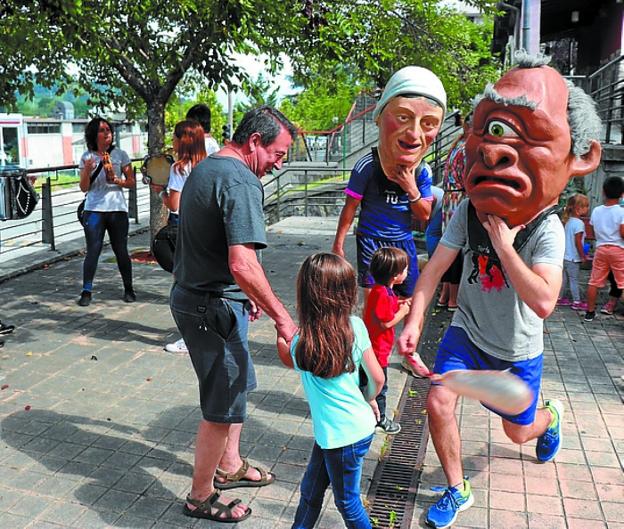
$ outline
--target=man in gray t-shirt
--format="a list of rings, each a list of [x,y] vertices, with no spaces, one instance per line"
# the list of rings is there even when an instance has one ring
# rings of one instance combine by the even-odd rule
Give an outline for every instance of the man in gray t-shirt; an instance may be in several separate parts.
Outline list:
[[[248,322],[259,318],[261,308],[275,321],[278,335],[290,342],[297,328],[283,305],[273,292],[257,256],[257,251],[266,246],[262,188],[259,178],[274,168],[279,169],[297,130],[280,112],[266,106],[247,112],[229,144],[197,165],[188,177],[181,195],[179,224],[174,269],[175,283],[171,293],[170,308],[185,342],[198,379],[202,415],[195,444],[195,464],[192,487],[183,510],[188,516],[230,522],[242,521],[250,516],[252,510],[238,500],[220,499],[218,489],[264,486],[274,482],[275,476],[241,458],[239,445],[243,421],[246,417],[247,393],[256,388],[256,378],[248,344]]]
[[[553,460],[561,446],[562,402],[545,400],[545,407],[537,409],[542,369],[543,321],[554,310],[562,279],[564,236],[562,226],[553,209],[569,180],[595,170],[600,160],[600,122],[590,97],[568,82],[541,57],[532,57],[523,52],[516,56],[517,66],[508,72],[493,86],[489,85],[476,101],[472,126],[466,142],[466,169],[464,183],[468,199],[462,202],[453,216],[437,249],[418,280],[399,345],[401,354],[412,355],[418,343],[426,309],[444,272],[461,251],[464,255],[464,266],[459,289],[458,310],[438,349],[427,406],[431,436],[448,483],[443,495],[427,512],[427,523],[435,528],[449,527],[460,513],[474,503],[469,481],[464,476],[461,458],[461,440],[455,414],[457,395],[436,380],[439,375],[455,369],[507,369],[524,380],[534,393],[533,403],[521,413],[511,416],[492,409],[502,418],[503,431],[512,441],[521,444],[537,438],[536,457],[541,462]],[[429,373],[426,367],[415,354],[415,370],[422,375]]]

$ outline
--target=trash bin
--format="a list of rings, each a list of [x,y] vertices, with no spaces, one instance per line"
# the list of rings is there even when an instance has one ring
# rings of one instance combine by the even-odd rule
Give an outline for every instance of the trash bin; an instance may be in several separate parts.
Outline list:
[[[18,166],[12,165],[0,165],[0,220],[11,220],[24,218],[28,216],[35,208],[39,198],[32,185],[27,175],[26,170]]]

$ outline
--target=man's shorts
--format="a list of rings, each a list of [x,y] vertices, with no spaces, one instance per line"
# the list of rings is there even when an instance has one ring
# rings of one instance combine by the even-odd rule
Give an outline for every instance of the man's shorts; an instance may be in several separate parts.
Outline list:
[[[522,379],[529,387],[534,395],[531,405],[520,414],[512,416],[504,414],[483,404],[487,408],[509,422],[520,425],[529,425],[534,422],[540,387],[543,362],[543,354],[525,361],[512,362],[498,359],[482,351],[471,342],[467,334],[462,328],[451,325],[447,330],[439,346],[433,371],[437,374],[443,374],[449,371],[459,369],[484,370],[507,370]]]
[[[382,247],[395,247],[403,250],[407,253],[409,260],[408,276],[403,283],[394,287],[395,292],[402,297],[411,297],[419,275],[416,246],[412,238],[401,241],[391,241],[371,238],[359,234],[356,236],[357,252],[357,266],[358,286],[365,288],[372,288],[375,282],[369,271],[370,262],[375,251]]]
[[[599,288],[605,287],[609,271],[613,271],[615,282],[620,289],[624,289],[624,248],[614,245],[601,245],[596,250],[593,261],[591,275],[588,284]]]
[[[203,294],[192,292],[174,283],[171,293],[170,306],[175,322],[183,337],[199,382],[200,402],[203,418],[208,421],[222,423],[242,423],[246,417],[247,393],[257,387],[255,372],[248,346],[248,302],[225,299],[209,293]]]

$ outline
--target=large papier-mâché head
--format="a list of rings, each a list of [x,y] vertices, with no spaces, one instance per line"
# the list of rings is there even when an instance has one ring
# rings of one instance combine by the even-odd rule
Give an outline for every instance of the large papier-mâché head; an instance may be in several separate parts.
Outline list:
[[[374,111],[373,116],[379,128],[379,139],[378,150],[382,166],[387,176],[391,178],[397,167],[415,168],[422,160],[427,150],[439,131],[446,106],[446,93],[440,80],[434,73],[425,68],[414,66],[407,66],[394,73],[388,82]]]
[[[601,148],[598,140],[601,124],[593,102],[587,94],[567,81],[554,69],[546,65],[547,61],[544,57],[532,57],[521,53],[516,56],[518,66],[504,74],[494,86],[488,85],[483,94],[476,99],[472,127],[466,143],[466,172],[464,176],[465,189],[478,213],[495,215],[505,220],[510,227],[526,224],[546,208],[557,203],[558,197],[572,177],[585,175],[595,170],[600,162]]]

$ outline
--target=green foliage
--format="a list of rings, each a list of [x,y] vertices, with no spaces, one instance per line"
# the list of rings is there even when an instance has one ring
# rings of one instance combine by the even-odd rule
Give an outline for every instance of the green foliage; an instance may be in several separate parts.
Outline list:
[[[280,109],[284,114],[301,128],[307,131],[323,131],[332,129],[339,123],[344,122],[352,106],[355,99],[364,86],[342,69],[337,69],[331,77],[319,76],[310,80],[304,90],[298,94],[282,101]]]
[[[194,92],[195,87],[187,85],[181,85],[170,99],[165,109],[165,121],[166,135],[165,140],[166,146],[171,146],[173,130],[175,126],[179,121],[184,120],[189,109],[196,104],[203,103],[209,106],[211,110],[211,134],[220,144],[220,133],[226,121],[223,106],[218,102],[215,91],[205,87],[198,92]]]
[[[295,77],[298,82],[307,86],[319,75],[331,79],[336,65],[346,66],[364,82],[373,81],[376,86],[383,87],[392,73],[405,65],[417,65],[429,68],[440,77],[448,93],[449,106],[467,110],[469,99],[482,90],[486,82],[497,77],[499,64],[491,55],[492,15],[496,7],[494,0],[474,0],[465,3],[484,9],[484,23],[474,23],[453,8],[437,0],[384,0],[377,2],[315,2],[315,8],[324,18],[325,23],[319,30],[320,38],[331,41],[324,56],[310,55],[304,46],[297,48],[291,57],[295,68]]]

